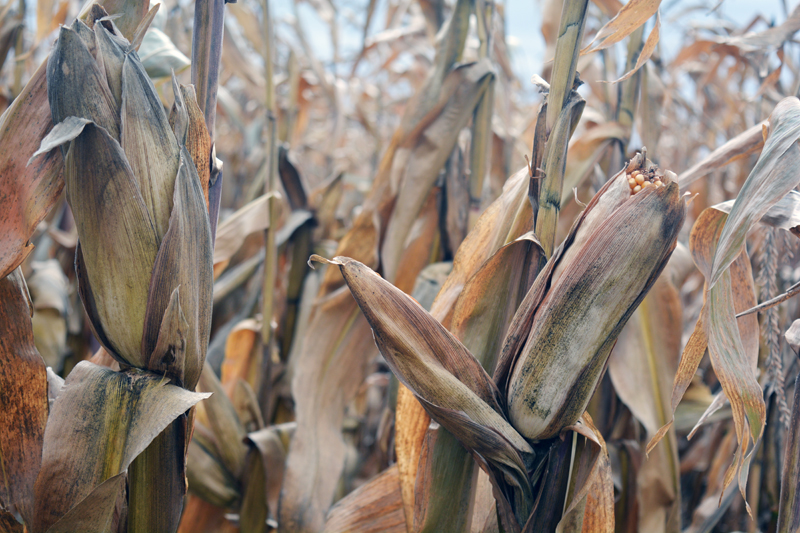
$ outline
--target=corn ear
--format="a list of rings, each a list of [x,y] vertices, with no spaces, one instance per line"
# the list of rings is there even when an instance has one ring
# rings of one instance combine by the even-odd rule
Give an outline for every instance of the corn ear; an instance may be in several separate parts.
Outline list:
[[[488,461],[503,474],[503,480],[514,488],[515,509],[520,517],[527,517],[532,500],[525,461],[531,457],[533,450],[521,435],[506,420],[500,392],[481,365],[459,341],[415,301],[360,262],[344,257],[337,257],[330,261],[313,255],[311,259],[338,266],[347,284],[373,331],[375,342],[391,369],[401,382],[412,391],[434,420],[450,431],[469,450]]]
[[[501,356],[501,379],[508,379],[507,393],[510,421],[527,439],[540,440],[556,436],[562,429],[575,423],[584,411],[605,368],[609,354],[622,328],[659,275],[676,244],[678,234],[684,218],[684,204],[675,181],[659,187],[650,186],[632,196],[627,175],[636,170],[652,172],[644,157],[640,157],[616,176],[597,194],[575,226],[560,250],[556,252],[534,284],[519,311]]]

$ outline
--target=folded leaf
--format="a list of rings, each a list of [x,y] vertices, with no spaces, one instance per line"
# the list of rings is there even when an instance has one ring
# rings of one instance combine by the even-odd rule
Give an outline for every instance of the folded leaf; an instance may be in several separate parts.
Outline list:
[[[48,97],[53,123],[57,124],[68,117],[73,116],[90,120],[107,131],[112,139],[119,140],[119,126],[115,100],[106,80],[106,73],[99,66],[78,33],[72,29],[62,26],[54,49],[50,56],[47,66],[47,75]],[[82,25],[82,21],[76,21],[74,25]]]
[[[141,355],[142,339],[147,301],[147,292],[158,247],[158,236],[137,187],[134,176],[120,145],[103,129],[93,124],[87,124],[80,135],[71,142],[65,163],[65,180],[67,187],[67,198],[74,214],[86,277],[95,302],[87,307],[96,309],[98,322],[94,326],[103,330],[100,340],[107,339],[109,352],[121,361],[142,368],[145,360]]]
[[[194,165],[185,147],[181,152],[180,163],[174,189],[173,208],[170,218],[169,229],[165,235],[158,252],[149,282],[149,290],[144,330],[141,346],[141,357],[154,367],[160,364],[153,357],[163,316],[168,307],[173,291],[180,287],[180,306],[189,325],[186,331],[185,365],[182,378],[184,385],[192,391],[200,376],[205,360],[211,323],[213,276],[212,258],[213,252],[208,214]]]
[[[136,178],[142,197],[155,226],[158,235],[161,239],[168,230],[177,173],[180,162],[180,150],[157,92],[134,51],[125,57],[122,71],[121,144]]]
[[[208,395],[189,391],[172,385],[161,376],[133,369],[125,372],[117,372],[86,362],[81,362],[71,372],[55,402],[45,431],[41,470],[35,484],[36,512],[32,530],[37,533],[45,531],[88,495],[102,482],[126,470],[132,461],[177,417]],[[92,450],[92,454],[76,453],[76,450]]]

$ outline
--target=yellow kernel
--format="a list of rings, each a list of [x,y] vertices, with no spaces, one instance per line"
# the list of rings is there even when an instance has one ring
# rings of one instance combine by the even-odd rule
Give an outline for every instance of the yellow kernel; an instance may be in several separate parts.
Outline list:
[[[663,182],[660,180],[656,180],[655,183],[656,186],[659,187],[663,186]]]
[[[636,181],[632,178],[629,178],[628,181],[629,185],[631,189],[635,187],[637,185]]]
[[[644,188],[648,187],[653,186],[653,183],[649,182],[650,181],[646,181],[642,184],[642,188]]]
[[[637,174],[634,178],[636,182],[638,185],[642,185],[645,181],[645,177],[641,174],[638,174],[637,172]]]
[[[637,186],[633,188],[633,192],[634,194],[637,193],[642,190],[642,186],[641,185],[637,185]]]

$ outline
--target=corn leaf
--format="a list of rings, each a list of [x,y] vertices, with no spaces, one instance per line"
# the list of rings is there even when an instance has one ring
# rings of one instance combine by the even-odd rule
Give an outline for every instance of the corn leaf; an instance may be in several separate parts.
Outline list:
[[[197,174],[190,156],[184,147],[181,152],[180,163],[175,182],[172,213],[169,220],[169,229],[165,235],[154,262],[147,303],[144,331],[141,347],[141,356],[153,369],[171,361],[156,361],[154,351],[165,312],[168,307],[173,291],[180,287],[180,306],[185,314],[189,326],[185,333],[185,366],[178,368],[172,365],[173,371],[167,374],[180,380],[191,390],[199,379],[205,360],[211,324],[213,277],[212,255],[213,251],[208,214]]]
[[[647,21],[658,10],[661,0],[630,0],[611,20],[602,27],[590,44],[581,51],[582,55],[607,48],[621,41],[632,33]],[[599,41],[596,45],[594,41]]]
[[[35,485],[36,509],[33,531],[45,531],[85,498],[101,483],[126,470],[135,457],[178,416],[208,395],[189,391],[169,384],[163,377],[136,370],[120,373],[82,361],[71,372],[53,406],[45,432],[41,469]],[[93,454],[76,454],[75,450],[94,450]]]
[[[115,512],[119,507],[120,501],[124,494],[126,475],[122,473],[109,478],[99,485],[88,495],[70,510],[52,526],[46,531],[50,533],[69,533],[79,531],[89,533],[113,533],[119,530],[119,525],[115,520]]]
[[[726,269],[735,259],[743,245],[748,231],[769,209],[797,185],[798,178],[794,170],[800,163],[800,148],[796,144],[800,135],[800,101],[793,96],[780,101],[770,116],[770,129],[762,153],[739,193],[720,237],[709,277],[709,289],[713,288]]]
[[[72,116],[90,120],[107,131],[111,138],[118,141],[120,132],[119,122],[114,97],[108,84],[105,71],[101,71],[97,63],[78,32],[68,27],[62,27],[54,50],[47,63],[47,91],[53,123],[58,124],[68,117]],[[74,25],[85,27],[81,21],[77,20]],[[94,33],[88,32],[94,39]]]
[[[34,483],[39,471],[44,436],[48,413],[47,378],[44,362],[35,347],[31,322],[32,309],[27,287],[21,272],[19,268],[0,280],[0,451],[0,464],[3,474],[3,481],[0,485],[0,502],[11,510],[16,510],[29,527],[34,518]]]
[[[389,468],[370,481],[351,493],[332,507],[328,515],[324,530],[327,533],[335,533],[347,531],[354,533],[402,533],[406,532],[397,466],[396,465]]]
[[[159,238],[163,238],[169,228],[176,177],[181,160],[179,147],[168,121],[168,119],[155,88],[134,53],[126,55],[122,69],[121,144],[137,180],[140,192],[153,222]]]

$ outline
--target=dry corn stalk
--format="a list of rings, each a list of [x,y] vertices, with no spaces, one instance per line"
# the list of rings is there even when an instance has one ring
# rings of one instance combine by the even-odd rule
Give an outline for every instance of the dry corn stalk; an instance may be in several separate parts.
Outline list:
[[[208,175],[200,177],[194,161],[209,161],[208,136],[192,90],[174,85],[176,106],[170,121],[135,49],[137,38],[130,44],[100,6],[93,5],[91,27],[78,19],[71,27],[62,27],[47,66],[48,95],[54,127],[33,157],[58,147],[62,149],[67,200],[72,210],[79,239],[75,262],[81,298],[97,340],[120,364],[126,375],[141,369],[146,379],[163,380],[162,375],[192,392],[204,366],[211,321],[213,247],[207,204]],[[177,527],[185,488],[185,454],[193,416],[180,409],[135,454],[128,472],[128,529],[136,531],[174,531]],[[124,417],[117,415],[115,431],[132,431]]]
[[[675,247],[686,210],[673,174],[660,172],[640,153],[599,191],[535,281],[516,314],[505,341],[495,378],[498,388],[490,380],[479,363],[463,345],[416,302],[361,263],[341,256],[329,261],[316,256],[311,258],[337,265],[372,328],[377,346],[400,381],[412,391],[433,418],[454,434],[487,470],[503,496],[510,496],[517,524],[509,524],[514,531],[526,522],[532,507],[530,478],[534,453],[529,443],[550,438],[578,422],[606,366],[607,359],[621,329],[654,283]]]

